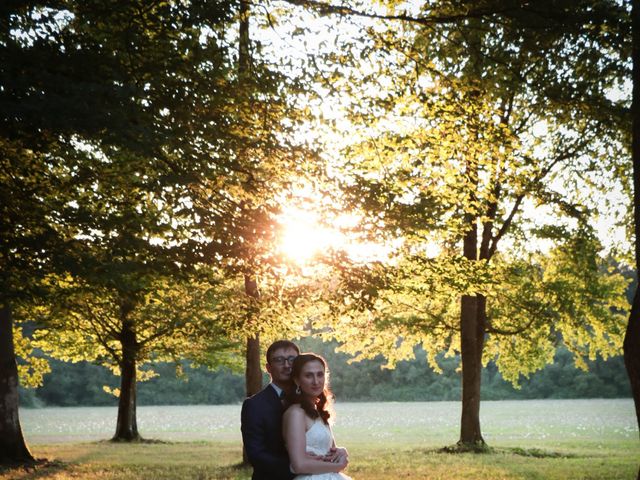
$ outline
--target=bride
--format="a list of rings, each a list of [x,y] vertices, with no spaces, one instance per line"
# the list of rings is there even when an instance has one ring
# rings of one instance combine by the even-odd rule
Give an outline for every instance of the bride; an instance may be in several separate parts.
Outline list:
[[[348,463],[347,451],[343,448],[336,448],[330,425],[332,395],[327,385],[328,375],[326,361],[321,357],[312,353],[302,353],[293,362],[291,376],[295,385],[295,393],[288,397],[290,404],[283,417],[283,432],[293,472],[306,472],[296,476],[294,480],[353,480],[348,476],[340,472],[345,469]]]

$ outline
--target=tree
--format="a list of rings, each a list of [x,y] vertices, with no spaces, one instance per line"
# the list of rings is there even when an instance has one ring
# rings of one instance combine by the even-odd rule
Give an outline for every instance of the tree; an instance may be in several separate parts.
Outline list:
[[[0,375],[0,429],[1,434],[0,464],[7,465],[33,462],[34,458],[29,451],[20,428],[18,396],[18,370],[16,364],[14,340],[18,331],[14,326],[13,311],[45,293],[40,280],[53,268],[52,264],[65,241],[52,225],[48,213],[51,205],[59,205],[60,199],[56,197],[58,183],[51,170],[55,162],[43,152],[56,140],[38,131],[25,131],[21,115],[17,114],[18,106],[31,116],[37,111],[33,97],[38,95],[19,95],[29,89],[23,80],[31,73],[26,64],[21,64],[21,44],[28,43],[29,39],[20,38],[15,34],[19,17],[21,27],[26,31],[33,25],[31,16],[18,17],[25,8],[14,10],[15,6],[4,3],[0,8],[0,216],[0,270],[0,341],[2,345]],[[33,41],[33,50],[41,48],[36,37]]]
[[[635,270],[640,276],[640,2],[633,0],[632,5],[632,58],[633,66],[632,77],[633,81],[632,102],[632,143],[631,148],[633,180],[633,199],[635,254]],[[637,422],[640,427],[640,289],[637,285],[635,292],[624,338],[624,359],[630,382],[634,400]],[[640,468],[636,479],[640,479]]]
[[[251,67],[250,46],[250,10],[248,2],[244,0],[240,0],[239,18],[238,53],[238,81],[240,88],[245,87],[247,78],[250,74]],[[245,384],[246,396],[249,397],[259,392],[262,387],[262,375],[260,349],[260,337],[258,333],[254,333],[253,335],[249,335],[246,340],[245,358],[246,362],[245,375]],[[244,280],[245,294],[255,300],[259,299],[260,293],[258,287],[257,280],[251,270],[244,273]],[[247,239],[251,244],[253,240],[251,237]],[[247,318],[247,322],[251,323],[251,318]],[[248,461],[244,453],[245,464]]]
[[[221,198],[216,196],[219,181],[203,176],[200,180],[199,189],[191,193],[202,231],[200,259],[205,264],[215,262],[225,271],[231,285],[239,276],[243,283],[242,299],[237,300],[232,314],[235,334],[245,342],[245,380],[247,397],[262,389],[261,341],[278,338],[299,327],[292,320],[298,316],[291,312],[297,287],[285,286],[285,263],[278,252],[279,231],[278,218],[291,186],[313,173],[314,151],[294,137],[303,118],[295,101],[301,85],[295,74],[264,54],[259,41],[252,40],[249,29],[263,29],[272,18],[263,18],[251,10],[249,2],[242,0],[238,2],[237,62],[233,82],[237,94],[235,108],[231,117],[239,138],[229,144],[227,153],[235,162],[232,183]]]
[[[228,4],[187,5],[176,2],[120,3],[116,9],[104,2],[66,2],[50,4],[8,5],[3,26],[3,145],[11,154],[7,175],[22,195],[12,197],[11,218],[24,216],[25,235],[8,237],[5,253],[19,253],[21,260],[33,258],[48,291],[60,300],[52,311],[68,311],[68,306],[83,307],[78,316],[96,306],[111,320],[102,343],[113,349],[112,340],[120,341],[123,384],[116,438],[135,439],[135,354],[141,350],[135,324],[137,305],[146,305],[148,314],[150,289],[157,288],[155,300],[173,300],[164,288],[186,283],[186,275],[193,272],[191,245],[195,221],[188,204],[192,187],[200,176],[219,176],[220,169],[233,169],[235,160],[225,156],[224,145],[234,138],[226,111],[234,102],[223,93],[230,66],[224,28],[233,11]],[[165,322],[151,336],[170,335],[175,323]],[[77,325],[72,321],[58,321],[60,329]],[[179,325],[184,326],[184,311],[178,311]],[[26,277],[35,276],[33,269],[24,271]],[[113,301],[111,310],[104,304]]]
[[[334,89],[342,93],[355,132],[362,132],[342,154],[350,160],[344,169],[346,187],[353,195],[353,206],[368,213],[370,231],[380,238],[400,235],[406,242],[394,268],[369,266],[371,275],[349,280],[361,289],[352,303],[366,313],[357,327],[335,332],[349,350],[368,356],[384,352],[393,360],[412,353],[413,344],[422,342],[434,358],[436,350],[461,351],[464,392],[459,446],[475,448],[484,444],[479,421],[481,367],[484,362],[496,357],[502,374],[514,380],[551,362],[557,337],[561,337],[577,358],[614,354],[620,346],[624,282],[618,274],[608,274],[590,218],[601,209],[587,192],[606,192],[621,168],[611,160],[623,157],[619,126],[624,110],[606,95],[626,75],[625,50],[626,9],[613,3],[537,2],[535,6],[509,4],[504,8],[488,4],[480,16],[465,17],[466,6],[451,1],[424,6],[426,20],[394,31],[372,23],[365,38],[360,37],[345,45],[343,54],[329,54],[325,72],[333,72]],[[355,59],[361,64],[342,79],[335,72]],[[442,253],[434,258],[428,247],[438,242]],[[590,283],[581,282],[578,272],[588,272]],[[441,23],[428,20],[432,16],[451,20]],[[536,238],[550,247],[530,245]],[[576,324],[577,317],[591,327]]]
[[[174,334],[171,328],[199,330],[184,323],[184,311],[198,309],[192,303],[180,311],[180,302],[166,306],[165,313],[180,320],[150,326],[137,310],[149,313],[150,302],[171,299],[168,289],[195,286],[198,294],[184,297],[185,302],[209,292],[202,275],[216,278],[211,288],[224,283],[217,274],[257,276],[274,267],[273,256],[266,256],[275,227],[273,219],[282,193],[306,162],[307,152],[298,145],[284,144],[295,124],[295,116],[285,117],[293,108],[285,99],[284,79],[254,58],[249,77],[240,82],[228,27],[238,18],[237,3],[213,2],[205,4],[124,2],[115,9],[103,2],[70,2],[28,5],[8,11],[7,37],[14,55],[7,59],[5,124],[8,132],[37,150],[48,163],[35,163],[54,179],[51,201],[42,205],[42,216],[60,238],[54,259],[57,267],[43,273],[56,305],[41,305],[58,331],[40,339],[66,341],[64,329],[94,330],[90,337],[101,346],[90,350],[83,342],[84,354],[94,359],[96,352],[109,353],[122,371],[121,402],[116,439],[136,439],[135,412],[135,363],[148,357],[159,336]],[[258,334],[265,326],[257,321],[242,330],[242,337]],[[222,323],[208,331],[221,334]],[[91,317],[98,310],[102,318]]]
[[[69,361],[88,360],[105,365],[120,376],[121,384],[116,393],[119,399],[117,426],[114,440],[135,440],[140,438],[136,423],[137,379],[145,380],[154,375],[153,369],[143,371],[139,368],[150,361],[178,361],[187,355],[198,363],[212,367],[222,364],[232,365],[237,345],[229,340],[217,314],[216,303],[220,301],[218,292],[207,279],[177,282],[169,278],[152,274],[147,276],[130,275],[137,284],[135,289],[124,290],[134,282],[121,278],[119,288],[105,286],[98,291],[97,281],[87,286],[74,282],[57,290],[61,298],[51,302],[57,311],[48,313],[46,321],[47,329],[37,332],[39,342],[44,350],[58,358]],[[110,278],[103,271],[103,279]]]

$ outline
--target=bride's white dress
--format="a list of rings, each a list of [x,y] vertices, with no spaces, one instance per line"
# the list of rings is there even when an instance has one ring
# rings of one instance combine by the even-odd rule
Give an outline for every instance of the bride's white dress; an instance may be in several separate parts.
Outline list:
[[[324,455],[328,453],[333,443],[333,437],[330,428],[322,420],[318,418],[306,433],[306,451],[318,455]],[[333,473],[328,473],[305,475],[297,475],[294,480],[352,480],[350,477],[342,473]]]

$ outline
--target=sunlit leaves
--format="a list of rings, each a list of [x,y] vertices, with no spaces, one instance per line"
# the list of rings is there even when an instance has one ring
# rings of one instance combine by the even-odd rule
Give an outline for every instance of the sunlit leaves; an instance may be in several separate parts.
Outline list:
[[[39,331],[40,344],[50,352],[66,360],[88,359],[103,362],[116,369],[123,356],[118,342],[125,325],[133,324],[138,335],[137,360],[143,362],[157,357],[176,359],[188,350],[201,363],[213,366],[234,361],[227,351],[235,347],[210,313],[215,300],[208,282],[193,271],[192,239],[198,238],[197,212],[192,211],[194,190],[199,180],[221,173],[233,175],[237,159],[229,155],[229,144],[237,139],[230,126],[235,124],[229,110],[235,102],[227,93],[233,81],[233,53],[227,42],[224,23],[232,21],[234,6],[224,2],[195,5],[178,2],[125,2],[115,7],[104,2],[69,2],[62,5],[67,11],[66,21],[55,24],[22,8],[10,7],[10,21],[52,30],[52,34],[26,43],[15,42],[8,30],[3,30],[2,66],[0,74],[2,102],[0,125],[6,170],[6,212],[22,222],[29,228],[3,232],[3,253],[12,252],[29,261],[2,265],[10,282],[2,292],[13,301],[21,275],[38,283],[31,313],[47,323],[48,331]],[[221,181],[217,193],[232,183]],[[224,359],[214,357],[219,349]],[[186,272],[193,274],[190,284]]]
[[[27,12],[15,12],[3,32],[2,103],[3,220],[17,228],[2,230],[8,286],[19,291],[22,277],[40,278],[52,270],[50,320],[69,332],[48,333],[66,359],[111,357],[116,362],[122,303],[136,305],[131,317],[141,342],[140,359],[172,358],[186,350],[204,364],[218,345],[226,362],[228,344],[247,335],[294,336],[310,325],[345,342],[345,348],[364,356],[387,355],[391,363],[413,354],[412,345],[423,344],[433,365],[436,351],[459,351],[459,296],[479,294],[488,300],[486,360],[494,358],[511,380],[548,362],[560,335],[577,355],[612,354],[619,345],[616,313],[625,309],[619,276],[604,264],[592,233],[581,227],[606,209],[597,201],[601,192],[626,186],[622,159],[625,98],[615,101],[609,93],[628,71],[625,10],[615,2],[541,2],[534,6],[517,2],[426,2],[411,15],[449,17],[446,21],[403,23],[324,17],[321,27],[284,21],[293,14],[280,5],[265,17],[258,13],[255,23],[266,28],[283,27],[306,48],[288,58],[263,56],[270,38],[254,44],[250,75],[238,75],[233,27],[236,4],[231,3],[129,2],[118,8],[96,1],[63,3],[73,13],[56,22]],[[309,279],[284,266],[274,247],[278,237],[276,217],[292,183],[305,174],[330,192],[329,177],[342,186],[341,199],[362,216],[359,237],[396,245],[390,264],[350,265],[336,254],[334,277]],[[479,229],[478,254],[462,256],[460,239],[473,227]],[[260,298],[245,296],[241,275],[259,278]],[[322,159],[306,146],[332,128]],[[15,38],[15,27],[36,27],[29,43]],[[393,14],[407,5],[379,1],[380,10]],[[198,264],[212,266],[210,283],[197,276]]]
[[[487,303],[485,362],[493,358],[511,381],[552,361],[556,344],[564,339],[577,355],[609,354],[620,349],[619,319],[626,306],[622,276],[609,268],[613,264],[586,224],[593,223],[599,214],[614,213],[613,205],[625,206],[626,199],[608,194],[626,184],[626,179],[606,172],[620,172],[625,145],[620,130],[624,102],[609,96],[611,87],[628,73],[628,61],[617,53],[609,55],[612,45],[628,54],[628,12],[616,2],[544,2],[538,5],[485,2],[478,12],[464,3],[444,1],[426,5],[421,13],[427,21],[430,15],[460,15],[456,21],[386,23],[363,20],[358,34],[339,36],[341,54],[328,53],[319,64],[318,81],[335,76],[335,103],[348,114],[349,132],[334,165],[351,207],[366,212],[371,237],[403,239],[403,249],[390,267],[355,272],[345,268],[340,275],[349,294],[334,303],[334,333],[349,351],[368,356],[388,355],[392,362],[406,354],[403,343],[423,344],[426,350],[459,351],[459,296],[480,295]],[[473,229],[479,231],[476,252],[462,257],[462,237]],[[435,256],[425,254],[428,242],[437,242],[441,250]],[[596,234],[603,238],[611,234],[601,224]],[[382,2],[395,14],[396,2]],[[613,34],[610,26],[617,23],[620,28]]]
[[[23,329],[19,327],[14,327],[13,331],[14,347],[16,356],[21,359],[18,363],[18,374],[22,385],[28,387],[34,387],[41,386],[43,382],[43,376],[51,371],[48,361],[40,356],[34,356],[34,346],[31,340],[23,335]]]
[[[519,373],[526,375],[553,361],[553,353],[558,342],[562,341],[575,355],[576,364],[584,368],[586,359],[594,359],[597,353],[605,358],[619,353],[624,331],[625,317],[628,306],[625,294],[628,282],[613,266],[610,259],[604,259],[600,256],[601,246],[591,233],[582,232],[569,237],[547,255],[530,258],[527,262],[521,261],[502,264],[500,276],[500,288],[488,297],[489,331],[493,330],[504,335],[493,335],[488,338],[485,353],[485,359],[496,358],[496,362],[505,378],[517,383]]]
[[[135,325],[137,351],[136,360],[140,366],[149,361],[173,361],[190,355],[197,363],[215,366],[221,363],[231,365],[235,359],[229,353],[234,351],[236,345],[228,340],[224,326],[215,313],[220,296],[216,289],[216,284],[206,280],[177,281],[169,277],[149,277],[142,295],[128,298],[133,304],[127,320]],[[100,288],[75,281],[59,286],[56,299],[43,307],[40,318],[48,327],[37,332],[39,346],[56,357],[68,361],[90,360],[102,363],[117,371],[122,360],[121,342],[123,315],[121,308],[123,299],[118,291],[112,287]],[[140,380],[146,376],[140,370]]]

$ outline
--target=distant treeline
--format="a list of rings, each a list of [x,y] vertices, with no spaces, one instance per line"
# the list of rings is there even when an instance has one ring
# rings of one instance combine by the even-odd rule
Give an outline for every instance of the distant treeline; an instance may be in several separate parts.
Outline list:
[[[300,342],[302,350],[312,350],[325,356],[331,368],[331,386],[338,400],[345,401],[428,401],[459,400],[461,395],[460,375],[456,371],[458,360],[454,358],[442,358],[440,362],[443,374],[434,373],[427,364],[424,351],[416,350],[416,360],[400,362],[394,370],[380,368],[385,362],[382,358],[348,364],[349,355],[334,352],[335,344],[323,343],[313,339],[306,339]],[[554,364],[521,381],[521,389],[517,390],[502,378],[493,363],[483,370],[483,400],[551,398],[608,398],[631,397],[630,389],[622,357],[589,362],[589,372],[576,369],[570,354],[566,349],[559,349]],[[183,365],[184,376],[177,378],[175,365],[164,363],[152,367],[159,376],[138,385],[138,405],[215,404],[239,403],[244,398],[244,378],[242,374],[227,369],[215,371]],[[102,386],[117,387],[117,378],[104,368],[84,362],[68,363],[51,360],[52,373],[45,375],[44,385],[36,389],[21,389],[21,402],[23,406],[34,407],[46,406],[117,405],[116,397],[105,392]]]

